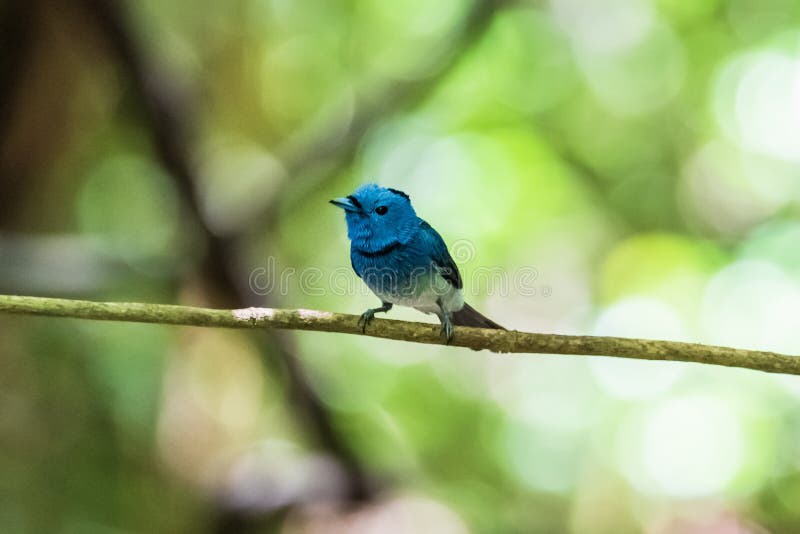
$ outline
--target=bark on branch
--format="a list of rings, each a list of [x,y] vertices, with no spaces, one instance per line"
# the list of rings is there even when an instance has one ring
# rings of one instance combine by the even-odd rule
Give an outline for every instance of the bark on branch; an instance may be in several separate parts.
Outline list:
[[[800,357],[764,351],[758,351],[680,342],[611,337],[563,335],[457,327],[451,345],[479,350],[484,349],[500,353],[529,353],[579,355],[595,355],[648,360],[676,361],[744,368],[767,372],[800,375]],[[21,296],[0,295],[0,312],[85,319],[135,322],[207,327],[302,330],[362,335],[357,315],[298,309],[248,308],[231,310],[200,308],[163,304],[100,302]],[[381,338],[428,344],[442,344],[438,325],[376,318],[367,329],[365,335]]]

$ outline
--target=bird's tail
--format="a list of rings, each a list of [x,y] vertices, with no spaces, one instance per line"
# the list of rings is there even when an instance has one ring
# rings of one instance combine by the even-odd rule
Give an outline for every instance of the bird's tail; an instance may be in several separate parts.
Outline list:
[[[498,329],[505,330],[505,328],[484,316],[466,303],[465,303],[461,310],[452,313],[452,324],[458,326],[465,326],[492,329]]]

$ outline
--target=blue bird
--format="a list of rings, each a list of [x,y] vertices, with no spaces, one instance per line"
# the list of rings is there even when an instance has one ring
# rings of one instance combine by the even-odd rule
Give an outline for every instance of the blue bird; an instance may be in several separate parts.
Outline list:
[[[436,314],[442,323],[441,333],[449,343],[452,338],[454,325],[499,329],[504,328],[485,317],[464,302],[461,276],[441,236],[425,221],[417,216],[408,195],[401,191],[367,183],[346,197],[329,201],[344,210],[351,247],[350,256],[353,269],[382,303],[381,307],[369,309],[361,315],[359,322],[364,332],[377,312],[388,312],[395,304],[412,307],[422,312]]]

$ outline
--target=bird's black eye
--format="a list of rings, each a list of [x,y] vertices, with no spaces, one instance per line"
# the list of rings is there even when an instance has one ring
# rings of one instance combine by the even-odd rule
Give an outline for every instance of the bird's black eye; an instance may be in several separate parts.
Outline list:
[[[378,206],[375,210],[375,212],[379,215],[383,215],[387,213],[388,209],[386,206]]]

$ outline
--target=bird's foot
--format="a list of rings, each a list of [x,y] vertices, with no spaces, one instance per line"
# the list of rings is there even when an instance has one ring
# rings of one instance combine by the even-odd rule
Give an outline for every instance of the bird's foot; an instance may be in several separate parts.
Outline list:
[[[362,327],[362,333],[365,333],[367,326],[371,323],[374,318],[376,311],[375,309],[369,309],[362,313],[358,321],[358,325]]]
[[[372,321],[374,319],[375,313],[380,312],[387,312],[391,310],[393,306],[392,303],[386,302],[382,302],[382,306],[377,308],[368,309],[359,317],[358,325],[362,327],[362,333],[365,333],[367,327]]]
[[[439,334],[445,338],[445,343],[448,344],[450,343],[453,337],[453,326],[451,321],[449,317],[445,317],[442,321],[442,326]]]

